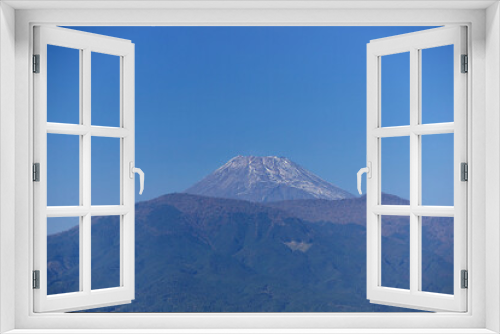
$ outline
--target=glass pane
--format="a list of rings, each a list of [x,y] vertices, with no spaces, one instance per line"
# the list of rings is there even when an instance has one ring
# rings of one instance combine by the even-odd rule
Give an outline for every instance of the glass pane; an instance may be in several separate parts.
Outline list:
[[[92,155],[91,159],[92,169],[92,189],[91,193],[92,199],[91,201],[92,205],[120,205],[120,172],[121,168],[120,163],[120,138],[92,137]]]
[[[381,205],[409,205],[410,169],[410,144],[409,137],[391,137],[381,139],[381,185],[382,194]]]
[[[80,204],[79,195],[79,184],[80,180],[79,163],[79,144],[80,146],[79,136],[73,135],[47,134],[47,206],[68,206],[72,205],[77,206]]]
[[[381,285],[385,287],[390,287],[404,289],[410,289],[410,284],[409,276],[410,274],[410,245],[409,241],[410,221],[410,217],[406,216],[381,216],[382,249],[381,250]]]
[[[120,57],[116,56],[92,52],[92,68],[91,79],[92,83],[91,120],[92,125],[120,127]]]
[[[79,262],[80,250],[79,227],[80,217],[59,217],[55,218],[47,218],[47,295],[74,292],[79,291]]]
[[[453,73],[454,64],[453,57],[454,49],[453,45],[450,45],[421,50],[421,63],[422,68],[421,72],[422,106],[422,123],[429,123],[450,122],[454,122],[454,71]]]
[[[383,127],[409,125],[410,123],[410,54],[408,52],[398,54],[382,56],[381,59],[381,119]]]
[[[47,121],[51,122],[79,124],[80,120],[80,88],[79,84],[80,78],[80,50],[51,45],[47,45]]]
[[[440,134],[438,135],[426,135],[421,137],[422,149],[421,147],[422,161],[422,205],[449,206],[454,206],[454,186],[453,182],[454,178],[454,134]]]
[[[454,277],[453,273],[454,269],[454,218],[450,217],[421,217],[422,229],[422,291],[450,294],[454,293],[453,281]]]
[[[91,276],[91,289],[98,289],[116,287],[120,287],[120,216],[102,216],[100,217],[92,217],[91,222],[91,269],[92,271]]]

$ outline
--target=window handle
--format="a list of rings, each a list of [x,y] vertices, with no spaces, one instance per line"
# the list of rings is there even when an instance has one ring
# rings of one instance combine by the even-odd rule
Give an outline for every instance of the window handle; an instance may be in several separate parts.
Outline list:
[[[133,179],[135,173],[139,174],[140,178],[140,189],[139,194],[142,195],[144,188],[144,183],[145,175],[143,171],[139,168],[135,168],[134,165],[135,164],[131,161],[129,164],[129,175],[131,179]]]
[[[367,178],[370,179],[371,177],[371,162],[368,162],[366,167],[360,169],[357,174],[357,188],[360,195],[362,195],[361,185],[362,181],[362,174],[366,173],[367,174]]]

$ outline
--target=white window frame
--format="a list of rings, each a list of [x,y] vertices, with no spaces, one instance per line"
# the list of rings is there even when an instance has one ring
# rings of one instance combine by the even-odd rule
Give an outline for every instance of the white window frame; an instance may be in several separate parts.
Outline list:
[[[367,180],[367,298],[374,303],[415,308],[425,310],[434,310],[463,312],[467,310],[467,289],[461,288],[461,270],[467,270],[467,182],[461,180],[461,163],[467,163],[467,73],[462,73],[462,55],[467,55],[466,27],[457,25],[432,29],[373,40],[367,46],[367,160],[371,176]],[[454,110],[453,122],[422,124],[422,77],[422,50],[447,45],[453,45],[452,66],[453,70]],[[453,217],[453,294],[444,294],[422,291],[422,220],[423,216],[434,217]],[[430,206],[422,204],[422,139],[424,135],[449,134],[453,134],[453,174],[454,206]],[[382,217],[388,215],[409,217],[409,290],[382,286]],[[381,99],[383,66],[382,57],[409,52],[409,125],[384,127],[382,120],[383,113]],[[382,163],[383,139],[393,137],[409,139],[409,205],[383,205],[382,200]]]
[[[14,333],[37,333],[39,329],[68,333],[83,329],[96,333],[114,329],[126,329],[130,333],[142,333],[156,329],[172,332],[182,328],[200,332],[261,332],[341,332],[348,328],[350,333],[405,332],[437,333],[483,333],[500,332],[500,230],[498,226],[500,194],[500,119],[498,111],[500,107],[500,14],[497,1],[400,1],[396,2],[318,1],[221,2],[215,1],[181,3],[177,2],[91,1],[68,2],[32,1],[11,1],[0,3],[0,180],[2,184],[0,191],[0,331],[15,329]],[[468,131],[471,135],[468,145],[470,169],[468,216],[469,222],[468,266],[469,270],[468,309],[467,313],[339,314],[314,313],[310,314],[34,314],[31,284],[32,220],[32,184],[29,177],[31,168],[33,123],[32,118],[32,77],[29,72],[31,60],[32,27],[37,24],[78,25],[366,25],[429,25],[464,24],[468,26],[470,67],[468,102]],[[134,6],[143,10],[129,9]],[[18,8],[15,12],[10,6]]]
[[[34,90],[34,118],[34,162],[39,164],[39,181],[33,184],[34,200],[34,269],[39,271],[39,288],[34,290],[34,312],[70,311],[128,303],[134,299],[135,281],[134,233],[135,229],[135,182],[131,176],[135,158],[134,77],[134,44],[127,40],[104,36],[57,27],[37,26],[34,29],[34,53],[39,56],[39,72],[33,76]],[[54,45],[78,50],[80,62],[80,119],[79,124],[56,123],[47,121],[47,45]],[[79,288],[76,292],[47,295],[47,221],[48,217],[79,217]],[[79,177],[80,191],[79,205],[71,206],[47,206],[47,134],[78,135],[79,141]],[[91,258],[91,222],[92,216],[119,216],[120,264],[120,286],[103,289],[92,289],[91,282],[92,273]],[[91,97],[92,55],[93,51],[119,57],[120,87],[119,127],[96,126],[92,124]],[[119,139],[120,155],[119,167],[116,171],[120,180],[119,193],[120,205],[92,205],[91,194],[92,181],[91,160],[92,138],[107,138]]]

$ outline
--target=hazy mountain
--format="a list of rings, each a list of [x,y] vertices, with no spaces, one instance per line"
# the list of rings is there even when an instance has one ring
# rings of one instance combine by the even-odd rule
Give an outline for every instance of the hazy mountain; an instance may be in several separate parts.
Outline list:
[[[365,198],[332,201],[313,200],[272,203],[273,207],[260,203],[183,194],[170,194],[136,204],[136,299],[130,304],[106,308],[105,311],[122,312],[351,312],[396,311],[405,310],[372,304],[366,299],[366,253]],[[100,217],[92,220],[92,269],[92,287],[116,287],[116,250],[119,242],[116,217]],[[48,266],[53,269],[49,278],[49,292],[74,291],[78,286],[78,228],[47,237],[49,247],[61,247],[58,252],[49,251]],[[408,229],[403,217],[387,217],[386,223],[392,227],[383,235],[383,284],[394,287],[404,287],[408,284],[409,265],[408,260],[409,246]],[[452,263],[436,252],[443,243],[430,229],[423,229],[425,277],[430,278],[424,285],[433,291],[449,292],[452,287]],[[336,204],[337,215],[318,217],[311,208],[329,207]],[[306,221],[307,212],[311,212],[310,221]],[[298,207],[302,208],[294,212],[289,208]],[[351,221],[341,218],[351,216]]]
[[[267,206],[274,207],[290,214],[291,216],[311,222],[333,222],[336,224],[354,224],[366,227],[366,194],[360,198],[355,198],[331,201],[332,200],[295,200],[266,203]],[[423,243],[423,247],[429,247],[435,253],[452,263],[453,259],[453,218],[449,217],[422,217]],[[409,224],[409,217],[401,216],[382,216],[382,232],[383,236],[391,237],[396,234],[408,234]],[[385,205],[409,205],[409,201],[401,198],[397,196],[383,193],[381,202]]]
[[[187,193],[215,197],[240,199],[257,202],[267,202],[298,199],[325,199],[334,200],[354,197],[352,194],[325,181],[287,158],[271,156],[266,157],[248,156],[238,156],[233,158],[221,167],[185,191]]]
[[[351,223],[366,226],[366,194],[359,198],[352,198],[341,200],[299,200],[279,201],[265,204],[268,206],[280,209],[287,212],[292,216],[312,222],[334,222],[338,224],[346,224]],[[383,194],[383,203],[386,205],[409,205],[409,201],[393,195]]]

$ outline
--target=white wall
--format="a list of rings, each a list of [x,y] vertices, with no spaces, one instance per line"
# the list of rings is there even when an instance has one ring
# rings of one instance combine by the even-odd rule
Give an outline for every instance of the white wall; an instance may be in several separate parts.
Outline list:
[[[0,3],[0,56],[0,255],[0,308],[0,333],[14,328],[14,303],[15,299],[14,290],[15,283],[14,276],[15,272],[14,267],[14,240],[12,236],[14,232],[15,220],[15,207],[14,203],[15,193],[15,148],[14,144],[15,140],[15,108],[14,104],[15,90],[14,80],[15,60],[15,11],[9,6],[4,3]],[[3,254],[11,254],[11,256],[3,256]]]
[[[499,109],[500,105],[500,66],[499,62],[500,50],[500,21],[499,4],[497,3],[487,8],[486,23],[486,66],[487,70],[486,75],[486,169],[485,173],[487,177],[486,190],[486,217],[489,221],[486,225],[486,254],[496,254],[495,261],[489,261],[486,265],[486,306],[486,328],[500,333],[500,279],[500,247],[498,240],[500,233],[500,174],[499,170],[500,162],[500,133],[499,129],[500,123]]]

